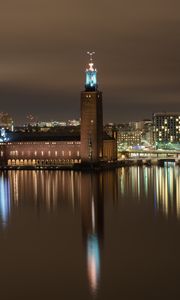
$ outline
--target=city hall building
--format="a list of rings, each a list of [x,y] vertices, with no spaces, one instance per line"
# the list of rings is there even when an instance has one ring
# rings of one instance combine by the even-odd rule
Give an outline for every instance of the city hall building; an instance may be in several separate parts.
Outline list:
[[[0,166],[7,166],[11,167],[16,166],[45,166],[60,166],[64,164],[71,165],[78,163],[87,163],[116,161],[117,157],[117,149],[116,140],[103,132],[103,115],[102,92],[98,91],[97,76],[97,71],[92,60],[92,53],[90,53],[90,60],[89,65],[86,71],[85,90],[81,93],[81,97],[80,101],[81,105],[81,121],[80,132],[75,134],[68,132],[61,134],[49,132],[44,133],[32,132],[11,132],[5,136],[5,133],[1,134],[0,151]]]

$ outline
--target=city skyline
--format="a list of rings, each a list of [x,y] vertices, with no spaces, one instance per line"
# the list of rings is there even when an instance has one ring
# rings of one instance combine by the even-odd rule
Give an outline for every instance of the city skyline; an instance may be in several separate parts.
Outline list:
[[[0,73],[1,111],[7,111],[18,122],[22,122],[23,116],[28,112],[38,115],[40,119],[70,119],[79,117],[79,95],[83,87],[87,57],[85,53],[89,50],[94,50],[96,54],[95,60],[100,76],[99,88],[103,90],[104,108],[104,122],[126,122],[130,120],[138,120],[151,117],[154,112],[162,111],[179,111],[179,99],[180,95],[179,80],[179,55],[178,50],[180,42],[178,33],[180,20],[179,11],[180,5],[178,1],[153,1],[149,4],[141,0],[134,1],[115,1],[111,4],[107,1],[99,1],[93,8],[93,1],[90,8],[89,3],[79,0],[75,3],[71,3],[71,10],[65,1],[58,2],[54,0],[50,3],[46,1],[42,4],[40,0],[30,2],[27,6],[20,0],[14,1],[2,2],[1,17],[2,25],[0,30],[2,43],[0,53]]]

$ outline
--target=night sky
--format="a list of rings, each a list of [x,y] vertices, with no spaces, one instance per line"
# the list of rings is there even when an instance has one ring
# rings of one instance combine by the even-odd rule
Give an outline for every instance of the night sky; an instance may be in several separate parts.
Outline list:
[[[103,91],[104,109],[104,122],[112,121],[121,122],[151,118],[152,112],[163,111],[180,111],[180,0],[90,0],[1,0],[0,11],[0,111],[5,111],[11,114],[16,122],[23,122],[27,113],[31,113],[38,116],[39,120],[63,120],[79,117],[80,100],[80,92],[84,87],[85,70],[88,59],[85,51],[92,50],[96,52],[95,60],[98,71],[99,89]]]

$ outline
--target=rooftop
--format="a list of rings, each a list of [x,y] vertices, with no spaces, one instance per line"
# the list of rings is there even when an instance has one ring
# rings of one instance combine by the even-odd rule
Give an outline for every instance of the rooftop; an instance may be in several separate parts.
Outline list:
[[[153,116],[180,116],[180,112],[156,112],[158,113],[154,113]]]
[[[37,141],[80,141],[80,134],[75,134],[68,132],[70,133],[65,132],[63,135],[61,132],[61,134],[53,132],[54,133],[46,132],[32,132],[34,133],[28,132],[9,132],[7,135],[7,140],[10,142],[23,142]],[[105,133],[104,134],[104,140],[112,140],[114,139]]]

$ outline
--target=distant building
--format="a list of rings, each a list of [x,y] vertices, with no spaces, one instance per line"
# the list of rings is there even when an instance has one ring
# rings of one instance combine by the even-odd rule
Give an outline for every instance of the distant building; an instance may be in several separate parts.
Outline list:
[[[154,141],[158,148],[158,144],[161,148],[164,144],[165,147],[168,144],[175,144],[180,143],[180,112],[174,113],[169,112],[165,113],[154,113],[153,116],[153,125]]]
[[[109,123],[104,126],[104,130],[106,133],[106,134],[115,139],[117,139],[117,134],[118,128],[117,130],[117,125],[113,123]]]
[[[143,122],[144,124],[142,130],[142,144],[151,146],[154,144],[153,129],[153,124],[152,120],[144,120]]]
[[[8,113],[0,112],[0,128],[5,128],[3,129],[11,130],[12,132],[13,128],[13,120],[12,118]]]
[[[142,131],[140,130],[129,130],[127,131],[119,130],[117,134],[118,149],[119,148],[127,148],[131,146],[139,146],[141,143],[142,135]]]
[[[144,121],[139,121],[126,123],[122,123],[115,126],[114,124],[114,127],[117,133],[117,140],[118,150],[120,151],[128,148],[135,147],[139,147],[143,149],[150,148],[152,147],[153,143],[153,124],[151,120],[142,120]],[[106,130],[111,130],[108,126]]]
[[[67,126],[80,126],[80,120],[78,119],[71,119],[73,120],[68,120],[67,122]]]
[[[62,121],[47,121],[29,122],[27,123],[22,126],[21,125],[21,130],[26,131],[33,132],[37,131],[46,132],[52,129],[53,128],[64,127],[62,128],[69,127],[76,127],[80,126],[80,120],[74,119],[70,120],[66,121],[68,122]],[[18,127],[14,128],[17,129]],[[29,119],[31,116],[30,114],[30,116]]]
[[[129,127],[133,129],[134,130],[143,130],[144,124],[145,121],[143,120],[144,121],[139,121],[129,122]]]

